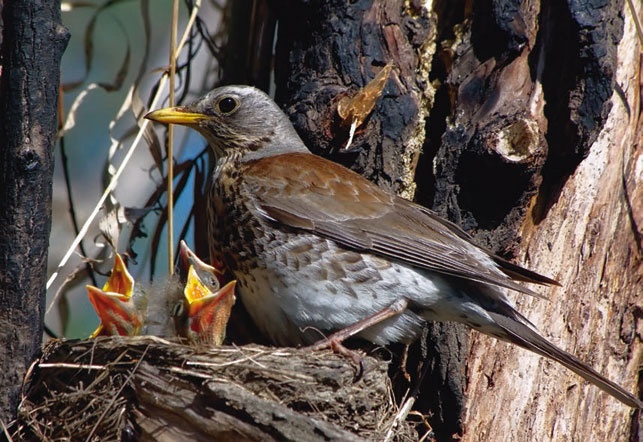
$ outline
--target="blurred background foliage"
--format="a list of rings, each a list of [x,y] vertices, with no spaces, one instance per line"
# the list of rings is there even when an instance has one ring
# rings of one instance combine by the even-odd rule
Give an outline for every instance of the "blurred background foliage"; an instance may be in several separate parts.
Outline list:
[[[143,121],[140,117],[148,111],[162,75],[168,70],[172,5],[172,0],[95,0],[63,2],[63,20],[72,36],[63,58],[62,70],[60,132],[56,149],[53,218],[49,257],[49,275],[53,274],[77,233],[95,207],[113,172],[123,159]],[[167,199],[164,189],[168,163],[165,151],[166,128],[149,125],[162,147],[141,140],[119,179],[114,191],[71,258],[48,289],[45,323],[51,333],[58,337],[77,338],[87,337],[96,327],[99,321],[87,297],[85,284],[102,287],[113,262],[112,249],[106,243],[99,228],[100,219],[108,213],[117,213],[118,208],[149,208],[153,210],[134,212],[134,218],[144,212],[139,229],[126,224],[116,247],[130,257],[128,267],[137,282],[147,283],[164,277],[168,272],[166,228],[163,212]],[[201,0],[197,21],[177,62],[176,102],[187,102],[214,86],[220,77],[219,61],[225,41],[225,26],[232,1]],[[191,215],[194,192],[202,189],[209,169],[202,139],[195,134],[176,127],[174,141],[175,189],[175,244],[183,235],[192,246],[193,236],[193,219]],[[194,4],[192,0],[181,0],[177,39],[182,37]],[[167,106],[169,90],[166,82],[156,108]],[[117,146],[112,156],[110,146]],[[128,97],[134,97],[133,104],[128,102]]]

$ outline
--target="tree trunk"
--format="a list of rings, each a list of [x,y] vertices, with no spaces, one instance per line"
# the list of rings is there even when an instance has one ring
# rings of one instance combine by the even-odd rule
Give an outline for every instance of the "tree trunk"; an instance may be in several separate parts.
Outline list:
[[[526,217],[520,229],[521,254],[529,265],[556,278],[563,286],[547,291],[548,301],[518,298],[518,308],[556,344],[570,351],[608,377],[632,392],[637,392],[643,351],[640,327],[643,288],[641,255],[643,216],[643,175],[635,168],[643,159],[643,125],[640,96],[640,47],[630,10],[624,9],[625,27],[614,69],[615,89],[607,95],[611,109],[593,137],[585,143],[562,138],[550,143],[550,150],[572,149],[587,146],[586,151],[569,177],[557,186],[557,197],[545,214],[538,200]],[[522,350],[476,334],[472,340],[467,391],[469,402],[465,416],[467,440],[555,440],[559,441],[600,440],[639,440],[638,414],[558,365]],[[615,11],[610,17],[615,23],[622,19]],[[537,199],[546,200],[541,186]],[[597,92],[587,89],[586,94]]]
[[[430,13],[416,2],[357,1],[348,3],[328,0],[314,3],[294,1],[280,10],[276,70],[277,96],[311,150],[349,166],[378,183],[405,196],[414,198],[466,228],[481,244],[561,282],[562,287],[543,292],[551,301],[517,297],[519,309],[559,346],[567,349],[631,391],[636,391],[637,368],[641,360],[640,334],[637,330],[642,291],[640,270],[641,180],[635,169],[636,129],[639,118],[638,47],[631,16],[622,2],[610,2],[598,7],[582,2],[493,1],[477,2],[434,2]],[[449,325],[431,324],[428,341],[430,374],[420,395],[419,408],[432,414],[430,421],[438,439],[493,440],[584,440],[602,435],[624,441],[638,430],[629,409],[557,365],[509,345],[474,333],[465,373],[462,356],[467,353],[467,336]],[[390,61],[396,66],[372,115],[357,132],[352,153],[342,152],[336,109],[339,97],[353,93]],[[626,15],[626,34],[617,53]],[[466,403],[461,393],[466,388]]]
[[[24,375],[40,350],[42,337],[48,242],[51,222],[51,206],[53,163],[53,146],[56,134],[60,60],[68,38],[67,30],[61,25],[60,2],[12,0],[8,2],[0,2],[2,21],[0,80],[0,328],[0,418],[6,423],[13,419]]]

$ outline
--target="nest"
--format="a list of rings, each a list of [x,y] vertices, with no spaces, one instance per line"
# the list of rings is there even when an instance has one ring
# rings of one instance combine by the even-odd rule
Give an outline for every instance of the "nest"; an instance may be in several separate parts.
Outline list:
[[[258,346],[219,347],[205,351],[157,338],[144,336],[131,338],[113,337],[79,341],[53,341],[46,346],[42,357],[30,372],[13,430],[14,440],[154,440],[158,441],[185,440],[294,440],[298,441],[337,440],[416,440],[417,436],[410,423],[396,418],[397,408],[393,400],[386,363],[364,356],[364,375],[357,380],[354,366],[344,357],[328,352],[270,348]]]

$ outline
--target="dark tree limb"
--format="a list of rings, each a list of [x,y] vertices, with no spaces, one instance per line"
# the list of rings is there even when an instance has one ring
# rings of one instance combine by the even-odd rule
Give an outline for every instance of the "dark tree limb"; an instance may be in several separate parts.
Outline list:
[[[53,148],[57,124],[57,112],[60,60],[68,39],[68,33],[61,23],[60,2],[45,0],[14,0],[2,3],[2,35],[0,85],[0,328],[0,407],[2,421],[9,422],[15,415],[15,410],[25,372],[39,352],[42,338],[47,256],[50,229],[53,165]]]

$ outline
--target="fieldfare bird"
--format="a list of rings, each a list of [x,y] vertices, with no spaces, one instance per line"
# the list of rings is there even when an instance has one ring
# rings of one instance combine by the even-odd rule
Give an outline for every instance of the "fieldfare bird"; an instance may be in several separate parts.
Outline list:
[[[532,295],[536,294],[518,282],[551,284],[555,281],[511,263],[474,244],[471,237],[454,224],[419,205],[386,192],[351,170],[310,153],[281,109],[264,93],[249,86],[229,86],[216,89],[190,105],[151,111],[146,118],[163,123],[181,124],[196,129],[207,141],[217,157],[208,204],[210,253],[224,262],[237,280],[237,293],[259,329],[279,345],[296,345],[314,342],[322,334],[343,330],[380,345],[394,341],[409,342],[417,338],[425,321],[457,321],[488,335],[514,343],[562,364],[631,407],[642,408],[641,401],[570,354],[549,343],[526,318],[514,309],[500,287]]]
[[[119,335],[124,336],[132,336],[139,335],[144,325],[146,306],[146,298],[141,291],[135,289],[134,279],[128,271],[120,255],[116,253],[112,272],[102,289],[90,285],[86,286],[89,299],[100,319],[100,324],[90,337]]]
[[[223,276],[222,272],[199,259],[196,254],[189,249],[185,242],[181,240],[180,249],[180,254],[183,267],[188,269],[183,292],[184,296],[174,312],[174,318],[178,335],[186,338],[193,344],[217,346],[222,344],[225,338],[226,328],[235,299],[234,292],[236,281],[231,281],[222,288],[220,286],[220,280]]]

